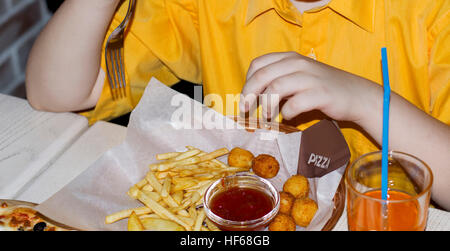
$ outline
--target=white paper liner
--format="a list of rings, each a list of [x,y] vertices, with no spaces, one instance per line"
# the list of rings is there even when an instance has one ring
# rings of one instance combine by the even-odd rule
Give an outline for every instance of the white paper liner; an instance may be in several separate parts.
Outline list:
[[[148,165],[156,162],[155,155],[159,153],[178,151],[186,151],[185,146],[193,146],[209,152],[225,147],[229,149],[236,147],[241,147],[249,150],[256,156],[263,153],[273,155],[280,163],[280,170],[277,176],[270,180],[280,192],[286,180],[297,172],[298,157],[301,140],[301,132],[288,134],[278,133],[265,130],[257,130],[251,133],[238,126],[230,119],[226,118],[221,115],[186,96],[182,99],[191,101],[193,114],[197,111],[193,118],[188,121],[193,128],[202,123],[202,116],[206,113],[213,114],[233,125],[235,129],[176,129],[185,124],[173,120],[172,116],[180,107],[171,105],[175,95],[179,101],[179,93],[167,87],[153,78],[148,85],[137,107],[131,114],[125,141],[120,145],[108,151],[90,167],[66,186],[36,208],[42,213],[60,222],[82,230],[126,230],[127,221],[123,220],[109,225],[104,224],[105,216],[120,210],[143,206],[140,202],[129,197],[126,193],[132,185],[136,183],[144,177],[148,170]],[[310,197],[318,203],[318,210],[307,230],[321,230],[331,216],[334,207],[333,198],[342,176],[345,166],[320,178],[309,179],[311,188]],[[226,158],[222,156],[221,160],[226,162]],[[298,226],[296,230],[305,230]],[[204,126],[211,126],[205,122]]]

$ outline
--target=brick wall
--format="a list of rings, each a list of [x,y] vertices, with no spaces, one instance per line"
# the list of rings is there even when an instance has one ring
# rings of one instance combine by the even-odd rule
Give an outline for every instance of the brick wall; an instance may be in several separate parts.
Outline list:
[[[12,95],[20,97],[25,97],[24,85],[25,77],[25,69],[28,56],[35,39],[50,17],[46,4],[44,0],[0,0],[0,93]]]

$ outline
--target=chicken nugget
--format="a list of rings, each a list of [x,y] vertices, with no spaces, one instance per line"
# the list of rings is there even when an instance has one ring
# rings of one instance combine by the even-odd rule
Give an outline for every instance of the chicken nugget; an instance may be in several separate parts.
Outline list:
[[[284,183],[283,187],[283,191],[287,192],[291,194],[296,198],[306,197],[309,193],[309,183],[307,178],[301,175],[293,175]]]
[[[252,161],[254,158],[254,156],[250,151],[237,147],[231,150],[228,156],[228,165],[235,167],[246,168],[250,169],[252,165]]]
[[[269,225],[268,229],[270,230],[268,231],[294,231],[296,230],[296,226],[294,221],[289,215],[281,213],[279,213],[272,221]]]
[[[280,192],[280,207],[279,212],[282,213],[286,214],[290,214],[291,209],[294,201],[295,199],[293,195],[289,193],[285,192]]]
[[[267,154],[261,154],[254,158],[252,164],[252,168],[255,174],[261,177],[266,178],[272,178],[276,176],[280,168],[278,161],[272,156]]]
[[[307,197],[303,197],[303,198],[296,199],[293,204],[291,211],[291,215],[294,220],[295,224],[302,227],[306,227],[309,225],[315,214],[318,209],[318,207],[317,203],[313,200]]]

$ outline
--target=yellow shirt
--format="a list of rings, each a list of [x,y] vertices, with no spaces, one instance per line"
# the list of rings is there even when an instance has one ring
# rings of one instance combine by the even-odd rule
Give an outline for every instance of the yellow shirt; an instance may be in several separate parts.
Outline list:
[[[150,78],[155,77],[169,86],[180,79],[203,84],[205,94],[218,94],[225,100],[225,94],[239,94],[245,82],[248,67],[254,58],[272,52],[293,51],[315,58],[319,61],[382,84],[380,47],[388,47],[391,89],[424,111],[450,125],[450,0],[333,0],[326,6],[308,11],[302,14],[287,0],[147,0],[137,2],[136,12],[125,40],[125,61],[128,86],[128,97],[124,100],[112,102],[109,90],[109,83],[105,83],[103,92],[94,110],[84,113],[92,123],[98,120],[107,120],[131,111],[137,104]],[[341,128],[351,149],[353,159],[363,153],[377,149],[376,145],[353,123],[341,123]],[[303,130],[322,117],[314,112],[300,115],[298,120],[290,121]],[[128,2],[124,2],[115,16],[107,35],[120,23],[126,12]],[[105,69],[105,63],[102,55],[102,68]]]

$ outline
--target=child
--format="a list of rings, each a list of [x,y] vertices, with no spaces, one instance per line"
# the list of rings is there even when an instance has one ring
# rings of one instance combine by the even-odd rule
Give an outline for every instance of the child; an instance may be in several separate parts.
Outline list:
[[[341,122],[341,127],[352,153],[352,160],[364,153],[377,150],[381,140],[382,96],[381,47],[388,47],[392,94],[391,101],[390,148],[412,154],[424,160],[433,170],[435,177],[432,193],[434,201],[450,210],[450,197],[444,193],[450,190],[450,125],[450,1],[442,0],[238,0],[221,1],[201,0],[159,0],[137,1],[136,11],[125,40],[125,59],[127,83],[127,99],[112,101],[106,77],[103,49],[105,39],[124,17],[128,4],[126,0],[116,12],[120,0],[66,0],[37,39],[30,56],[27,72],[27,91],[30,104],[37,109],[53,111],[87,111],[83,113],[92,123],[98,120],[108,120],[133,110],[151,77],[155,77],[166,84],[171,85],[180,79],[203,84],[204,94],[217,94],[225,100],[225,94],[254,94],[271,93],[278,94],[286,100],[280,112],[288,122],[303,130],[326,115]],[[273,116],[273,107],[265,112]],[[246,111],[246,106],[242,103],[241,111]]]

